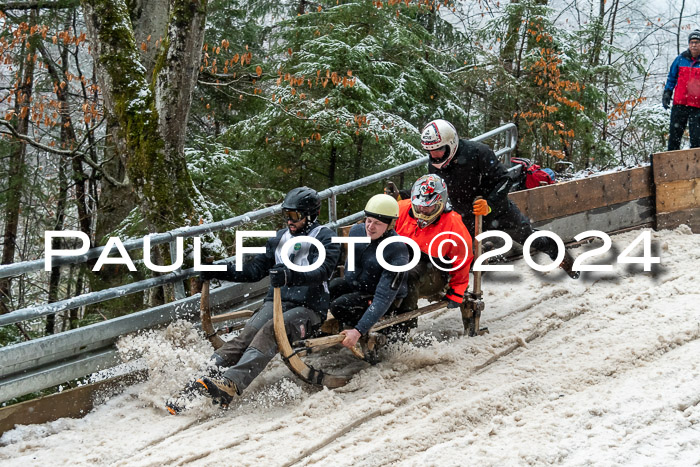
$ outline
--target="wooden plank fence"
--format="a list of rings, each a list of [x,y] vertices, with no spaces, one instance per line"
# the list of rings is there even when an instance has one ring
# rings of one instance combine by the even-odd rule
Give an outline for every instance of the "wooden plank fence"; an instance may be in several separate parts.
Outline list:
[[[674,228],[681,224],[687,224],[694,233],[700,233],[700,148],[654,154],[652,162],[654,181],[656,185],[656,206],[657,228],[662,229]]]
[[[652,226],[658,229],[672,229],[686,223],[694,233],[700,233],[700,148],[685,150],[660,153],[652,155],[652,165],[624,170],[617,172],[511,193],[509,197],[533,223],[536,228],[551,230],[559,235],[566,241],[571,241],[575,235],[586,230],[600,230],[609,232],[642,226]]]

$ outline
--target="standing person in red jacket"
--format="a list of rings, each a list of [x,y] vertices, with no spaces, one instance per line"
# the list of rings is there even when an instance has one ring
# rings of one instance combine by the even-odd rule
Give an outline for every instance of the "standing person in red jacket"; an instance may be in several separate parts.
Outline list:
[[[672,63],[665,87],[662,103],[665,109],[669,108],[673,94],[673,105],[671,111],[668,150],[680,150],[681,141],[687,124],[690,135],[690,148],[700,147],[700,30],[696,29],[690,33],[688,49],[679,55]]]
[[[441,293],[445,286],[449,286],[444,296],[448,301],[448,308],[457,308],[462,304],[469,282],[469,272],[472,260],[472,240],[459,214],[453,211],[449,203],[447,188],[444,181],[438,175],[425,175],[417,180],[411,189],[411,199],[399,201],[399,216],[396,226],[396,232],[400,235],[414,240],[419,246],[421,253],[421,259],[417,265],[408,272],[408,292],[401,304],[399,312],[406,312],[416,309],[418,298],[435,296]]]

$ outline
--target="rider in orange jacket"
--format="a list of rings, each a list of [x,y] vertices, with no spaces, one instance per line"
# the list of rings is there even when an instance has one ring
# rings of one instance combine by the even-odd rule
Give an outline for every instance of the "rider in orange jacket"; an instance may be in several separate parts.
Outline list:
[[[456,308],[462,304],[469,282],[469,271],[473,258],[471,237],[463,223],[460,215],[452,210],[449,203],[447,188],[443,180],[438,175],[426,175],[417,180],[412,189],[410,200],[399,201],[399,217],[397,221],[396,230],[399,235],[410,238],[418,244],[421,252],[421,260],[408,274],[408,294],[401,305],[400,310],[404,312],[417,308],[418,296],[428,297],[436,295],[449,285],[444,297],[449,301],[448,308]]]

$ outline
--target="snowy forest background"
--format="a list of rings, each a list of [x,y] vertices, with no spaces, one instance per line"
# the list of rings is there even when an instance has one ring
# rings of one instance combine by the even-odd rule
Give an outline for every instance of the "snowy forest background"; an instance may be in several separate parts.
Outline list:
[[[462,137],[472,137],[511,121],[519,130],[518,155],[561,172],[638,165],[666,146],[669,113],[659,103],[671,60],[687,47],[688,31],[700,27],[700,5],[692,1],[668,2],[605,0],[490,0],[436,3],[430,0],[243,1],[239,0],[12,0],[0,4],[0,226],[2,230],[2,264],[43,258],[45,230],[82,230],[99,246],[110,236],[133,237],[183,226],[219,220],[280,202],[287,189],[304,184],[319,190],[362,177],[419,157],[419,129],[433,117],[453,121]],[[51,302],[148,276],[150,270],[92,272],[84,265],[0,280],[0,314],[36,303]],[[9,326],[0,329],[0,345],[79,326],[139,309],[161,297],[136,295],[45,319],[27,330]],[[210,251],[220,257],[231,255],[232,238],[222,235],[219,242],[209,242]],[[339,213],[360,210],[367,196],[340,198]],[[380,192],[380,185],[367,188],[366,194]]]

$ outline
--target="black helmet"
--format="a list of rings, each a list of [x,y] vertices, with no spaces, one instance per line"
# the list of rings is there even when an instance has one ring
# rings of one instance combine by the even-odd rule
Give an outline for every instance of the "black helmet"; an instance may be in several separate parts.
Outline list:
[[[288,192],[282,204],[282,209],[286,211],[297,211],[304,214],[304,216],[309,218],[309,222],[314,222],[317,218],[320,212],[321,205],[321,201],[316,191],[303,185],[303,187],[295,188]]]

